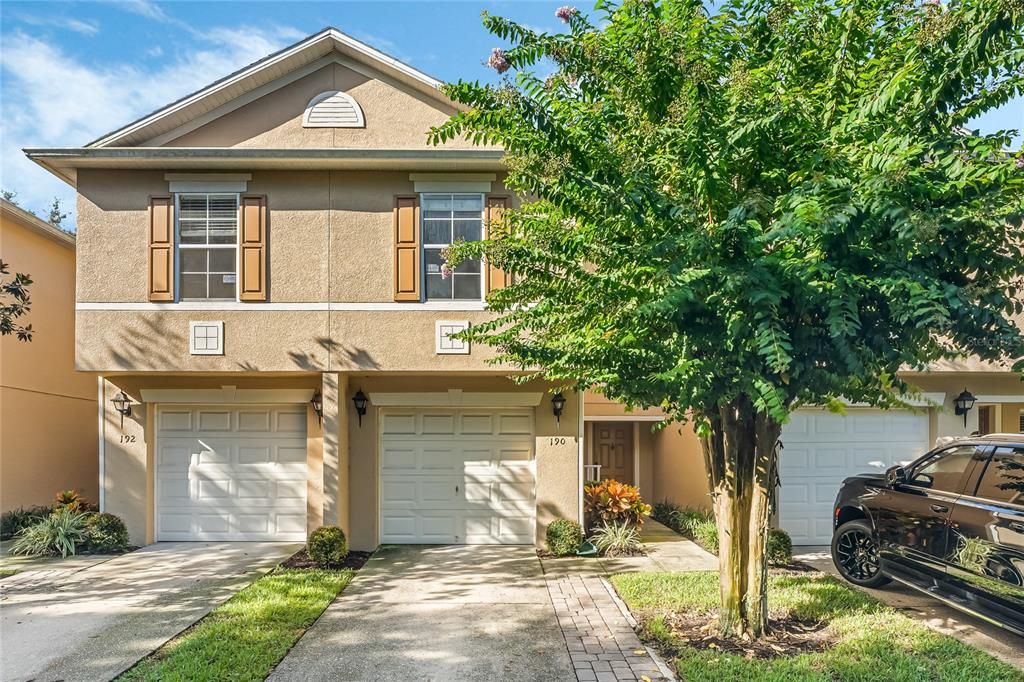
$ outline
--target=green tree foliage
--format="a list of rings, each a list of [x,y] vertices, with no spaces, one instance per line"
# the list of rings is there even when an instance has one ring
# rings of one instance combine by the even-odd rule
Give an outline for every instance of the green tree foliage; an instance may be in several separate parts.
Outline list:
[[[448,261],[483,255],[517,280],[487,297],[497,319],[472,328],[470,338],[498,347],[499,360],[568,386],[593,387],[632,406],[661,406],[677,421],[693,420],[701,436],[719,531],[724,631],[756,637],[766,630],[765,547],[781,425],[799,404],[839,405],[841,398],[889,408],[911,391],[896,371],[967,353],[991,360],[1024,358],[1024,338],[1012,319],[1022,313],[1024,158],[1006,151],[1010,134],[975,135],[963,130],[971,119],[1021,93],[1024,71],[1024,2],[1018,0],[897,1],[893,0],[729,0],[711,12],[698,0],[599,2],[595,22],[571,7],[558,10],[569,31],[547,35],[499,17],[484,15],[486,29],[512,46],[494,51],[488,63],[506,76],[498,86],[463,81],[444,88],[464,109],[430,133],[434,144],[460,137],[506,149],[510,187],[534,199],[506,214],[487,241],[455,245]]]
[[[29,312],[31,308],[31,302],[29,290],[32,281],[28,274],[16,273],[10,278],[6,277],[11,273],[8,264],[0,260],[0,336],[15,335],[21,341],[31,341],[33,333],[31,324],[22,325],[15,321]]]

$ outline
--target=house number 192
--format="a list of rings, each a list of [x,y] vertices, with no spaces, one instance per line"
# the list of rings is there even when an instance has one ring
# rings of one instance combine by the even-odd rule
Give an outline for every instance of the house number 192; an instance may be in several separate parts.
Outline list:
[[[122,434],[120,436],[120,443],[132,443],[136,442],[136,435]]]

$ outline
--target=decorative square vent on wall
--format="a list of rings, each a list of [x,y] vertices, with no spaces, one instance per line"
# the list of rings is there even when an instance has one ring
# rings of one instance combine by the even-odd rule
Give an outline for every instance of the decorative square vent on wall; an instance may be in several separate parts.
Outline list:
[[[436,322],[436,354],[470,354],[470,346],[469,342],[451,338],[451,336],[469,328],[469,321],[460,321],[440,320]]]
[[[189,321],[189,334],[190,354],[195,355],[224,355],[223,337],[224,327],[223,321]]]

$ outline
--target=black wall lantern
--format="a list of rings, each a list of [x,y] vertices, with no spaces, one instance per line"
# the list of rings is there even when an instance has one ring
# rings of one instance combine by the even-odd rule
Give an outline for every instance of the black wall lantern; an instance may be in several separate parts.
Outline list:
[[[967,427],[967,414],[972,410],[977,399],[965,388],[954,400],[955,415],[963,415],[964,419],[964,426]]]
[[[131,399],[122,389],[115,397],[111,399],[115,409],[121,416],[120,425],[123,430],[123,421],[125,416],[130,416],[132,412],[131,407]]]
[[[566,399],[560,392],[553,396],[551,401],[552,403],[553,413],[556,419],[556,423],[560,424],[560,418],[564,410]]]
[[[318,423],[322,425],[323,409],[323,397],[321,392],[317,390],[312,397],[310,402],[318,418]]]
[[[368,397],[359,389],[352,399],[354,405],[357,413],[360,427],[361,427],[361,419],[367,412]]]

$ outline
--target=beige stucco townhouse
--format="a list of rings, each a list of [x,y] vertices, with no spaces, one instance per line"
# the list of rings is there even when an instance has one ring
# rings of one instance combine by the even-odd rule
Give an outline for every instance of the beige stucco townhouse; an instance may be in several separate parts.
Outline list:
[[[28,274],[34,282],[30,287],[31,311],[16,323],[31,326],[34,332],[31,342],[20,341],[15,335],[0,336],[0,511],[52,503],[57,490],[75,489],[93,503],[97,498],[97,381],[94,375],[75,371],[74,327],[75,311],[75,236],[51,225],[9,201],[0,198],[0,257],[10,268],[9,278],[16,273]]]
[[[101,505],[125,519],[135,543],[169,540],[299,540],[320,524],[341,524],[358,550],[384,543],[535,543],[554,517],[580,519],[582,482],[600,475],[637,483],[646,499],[706,505],[707,491],[699,446],[688,428],[651,429],[661,417],[656,411],[627,412],[597,395],[565,391],[561,407],[550,384],[514,384],[507,369],[487,363],[492,351],[449,339],[451,332],[487,318],[484,295],[504,283],[504,274],[479,263],[465,263],[448,279],[441,277],[439,250],[456,238],[478,239],[502,210],[519,202],[503,185],[502,152],[456,140],[438,148],[426,144],[426,131],[456,111],[431,77],[333,29],[329,28],[81,148],[28,150],[29,156],[78,190],[77,368],[102,374]],[[886,413],[852,407],[847,418],[806,410],[787,428],[780,519],[798,542],[817,542],[827,533],[834,489],[844,475],[922,453],[937,435],[977,430],[982,413],[993,428],[1016,429],[1024,393],[1005,369],[965,374],[958,371],[920,378],[922,387],[942,408]],[[987,407],[969,412],[966,427],[947,413],[966,382]]]

